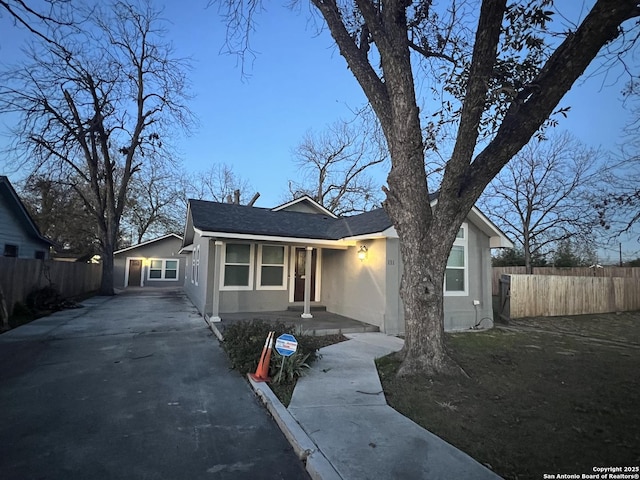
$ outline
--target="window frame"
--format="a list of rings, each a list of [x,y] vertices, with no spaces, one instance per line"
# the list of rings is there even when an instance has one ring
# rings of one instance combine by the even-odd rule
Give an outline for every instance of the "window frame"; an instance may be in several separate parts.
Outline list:
[[[256,269],[257,273],[256,277],[256,290],[287,290],[288,282],[287,283],[288,269],[288,249],[286,245],[268,244],[258,244],[257,264]],[[262,285],[262,266],[281,267],[282,269],[282,281],[280,285]],[[278,247],[283,249],[283,264],[268,264],[263,263],[263,247]]]
[[[180,263],[179,259],[175,258],[149,258],[149,264],[146,270],[146,281],[170,281],[175,282],[179,280],[179,273]],[[167,269],[166,264],[169,261],[176,261],[176,269],[175,267],[176,274],[175,278],[166,278],[166,271],[169,270],[173,271],[175,269]],[[161,274],[161,278],[155,278],[151,277],[151,272],[153,269],[155,271],[160,270]],[[156,268],[152,268],[152,261],[161,261],[162,265],[160,269]]]
[[[463,233],[461,238],[456,237],[448,256],[450,256],[454,246],[463,247],[463,260],[464,264],[463,267],[451,267],[447,266],[445,269],[445,275],[443,287],[444,296],[469,296],[469,260],[468,256],[469,250],[469,230],[468,225],[466,222],[461,225],[460,229]],[[459,270],[463,270],[464,290],[447,290],[446,274],[448,269]]]
[[[253,286],[255,265],[255,251],[253,243],[239,242],[223,242],[223,247],[221,253],[220,270],[220,282],[219,291],[244,291],[253,290]],[[225,286],[225,273],[227,265],[248,265],[249,269],[248,280],[248,285],[233,285]],[[249,260],[249,264],[241,263],[227,263],[226,259],[227,251],[227,245],[247,245],[250,247]]]

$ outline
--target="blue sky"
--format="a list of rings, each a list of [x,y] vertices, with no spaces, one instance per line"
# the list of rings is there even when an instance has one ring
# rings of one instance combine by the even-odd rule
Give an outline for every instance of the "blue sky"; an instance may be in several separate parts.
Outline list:
[[[169,35],[178,55],[192,57],[193,69],[190,76],[195,97],[190,107],[199,119],[199,127],[191,136],[180,141],[177,147],[186,168],[193,171],[206,170],[212,163],[227,163],[261,193],[257,206],[271,207],[282,202],[287,191],[287,180],[298,176],[291,152],[308,129],[320,130],[337,119],[351,117],[351,110],[361,107],[365,102],[364,95],[326,31],[318,35],[315,25],[309,23],[307,7],[303,6],[300,13],[292,12],[275,2],[269,2],[269,10],[260,15],[251,43],[258,53],[253,63],[245,66],[251,77],[243,80],[237,57],[220,54],[225,39],[225,25],[214,7],[206,8],[207,0],[193,0],[189,2],[167,2],[164,16],[170,20]],[[611,81],[598,77],[579,82],[561,103],[572,107],[568,119],[561,119],[560,128],[569,130],[587,145],[614,150],[622,140],[620,133],[629,117],[621,102],[621,82],[608,87]],[[10,63],[20,57],[19,47],[24,37],[5,15],[0,21],[0,63]],[[0,158],[0,174],[7,174],[14,182],[21,178],[19,174],[7,170]],[[0,117],[0,134],[6,134],[6,125],[11,119]],[[384,183],[385,172],[377,172],[380,183]],[[7,139],[0,138],[0,146]]]

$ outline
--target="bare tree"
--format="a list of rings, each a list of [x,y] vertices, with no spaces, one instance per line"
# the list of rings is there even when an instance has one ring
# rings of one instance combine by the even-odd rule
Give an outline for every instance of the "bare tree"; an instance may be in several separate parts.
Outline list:
[[[212,164],[208,170],[202,171],[187,175],[185,179],[185,198],[205,199],[220,202],[225,202],[248,203],[251,199],[252,189],[248,181],[244,178],[236,173],[230,165],[223,163],[221,164]]]
[[[549,136],[546,140],[533,139],[515,156],[489,185],[480,200],[484,212],[512,239],[523,248],[526,271],[531,274],[533,268],[532,259],[541,257],[554,250],[559,242],[578,236],[594,236],[593,228],[598,224],[597,214],[593,208],[593,195],[604,179],[604,170],[599,163],[599,152],[586,147],[568,133]]]
[[[308,195],[320,204],[337,215],[342,215],[366,211],[381,205],[382,201],[382,185],[375,182],[368,173],[374,165],[380,165],[387,159],[388,153],[387,146],[376,137],[374,129],[367,125],[363,119],[359,118],[354,122],[337,121],[321,133],[307,132],[301,142],[293,152],[296,163],[302,176],[301,181],[289,180],[289,192],[293,198],[303,195]]]
[[[129,239],[129,243],[140,243],[145,240],[170,233],[182,233],[185,214],[185,209],[179,207],[183,200],[183,193],[176,182],[176,172],[162,164],[149,163],[144,165],[138,175],[132,177],[126,207],[123,213],[121,230],[123,239]]]
[[[14,132],[16,140],[13,146],[17,160],[37,174],[44,173],[62,183],[68,183],[78,194],[94,217],[99,230],[103,270],[100,294],[113,295],[113,252],[117,245],[121,219],[129,195],[131,178],[139,174],[145,162],[168,159],[167,146],[176,127],[187,127],[192,119],[185,105],[186,96],[185,62],[174,57],[170,46],[162,40],[164,32],[159,12],[147,4],[140,7],[120,0],[105,10],[96,11],[82,30],[61,28],[53,32],[54,42],[37,42],[31,48],[23,65],[3,72],[0,84],[0,113],[17,113],[21,119]]]
[[[607,188],[600,193],[600,198],[594,203],[598,213],[600,225],[610,232],[613,239],[630,232],[635,228],[640,220],[640,99],[640,83],[631,83],[627,92],[632,109],[631,119],[623,134],[624,142],[621,149],[611,162],[612,166]]]
[[[446,353],[444,342],[443,292],[446,263],[455,238],[464,219],[487,185],[549,118],[562,98],[605,45],[619,53],[633,46],[637,32],[621,36],[640,14],[640,5],[626,0],[597,0],[585,18],[570,26],[563,24],[556,32],[550,29],[554,14],[551,0],[538,0],[508,4],[506,0],[482,0],[475,11],[476,3],[454,0],[437,5],[430,1],[366,0],[310,0],[328,28],[349,68],[362,88],[379,120],[389,148],[392,166],[387,179],[385,207],[398,233],[404,268],[400,292],[403,302],[406,334],[399,374],[459,372],[458,368]],[[431,206],[425,170],[425,145],[422,125],[434,115],[456,128],[453,148],[442,175],[437,205]],[[261,9],[260,0],[219,2],[226,7],[228,23],[246,33],[247,17]],[[435,86],[430,90],[445,93],[431,105],[418,99],[423,90],[415,87],[426,84]]]
[[[72,28],[76,28],[79,23],[81,23],[79,19],[75,18],[76,10],[71,4],[71,0],[49,0],[38,8],[32,6],[31,2],[26,2],[23,0],[0,0],[0,17],[5,14],[12,18],[15,26],[22,27],[43,41],[61,47],[50,33],[50,29],[55,29],[62,26]]]

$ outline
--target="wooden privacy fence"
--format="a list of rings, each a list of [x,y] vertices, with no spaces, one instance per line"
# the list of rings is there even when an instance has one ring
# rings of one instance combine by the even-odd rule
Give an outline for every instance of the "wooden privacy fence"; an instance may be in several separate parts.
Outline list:
[[[502,285],[509,284],[509,297],[507,315],[511,318],[516,318],[532,316],[551,316],[574,315],[640,310],[640,278],[610,277],[586,277],[547,275],[527,275],[516,274],[510,275],[510,279],[503,278]]]
[[[569,267],[565,268],[557,267],[534,267],[532,273],[535,275],[576,276],[581,277],[615,277],[636,278],[640,279],[640,267],[605,267],[601,268],[579,267]],[[519,266],[515,267],[492,267],[492,295],[496,296],[499,295],[499,281],[502,275],[521,274],[526,274],[526,270],[524,266]]]
[[[0,257],[0,288],[3,293],[8,313],[10,315],[16,302],[22,302],[35,289],[54,284],[63,297],[71,297],[97,290],[100,286],[102,270],[102,264],[75,263],[71,262],[60,262],[52,260],[20,259],[21,258]]]

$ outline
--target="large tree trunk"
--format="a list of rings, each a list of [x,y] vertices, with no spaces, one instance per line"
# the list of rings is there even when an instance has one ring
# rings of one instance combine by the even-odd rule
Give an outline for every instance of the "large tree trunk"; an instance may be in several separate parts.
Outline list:
[[[444,342],[444,314],[443,299],[444,277],[448,255],[462,220],[452,215],[444,215],[444,207],[438,212],[431,208],[423,162],[423,146],[417,106],[409,102],[397,102],[393,105],[397,111],[393,125],[386,131],[392,160],[392,168],[388,177],[387,199],[384,204],[399,236],[403,267],[400,294],[404,306],[405,326],[405,343],[402,352],[403,362],[398,375],[450,373],[460,372],[446,352]]]
[[[107,212],[106,216],[108,220],[106,224],[105,232],[103,232],[102,247],[102,265],[103,263],[101,282],[99,293],[101,295],[109,296],[114,295],[114,252],[116,247],[118,226],[116,225],[114,221],[110,221],[115,215],[111,212]]]
[[[444,309],[443,300],[444,278],[447,254],[441,252],[445,249],[441,243],[435,248],[435,241],[438,237],[432,224],[418,237],[414,237],[413,233],[405,232],[401,240],[404,268],[400,294],[404,304],[405,326],[405,342],[403,350],[404,360],[398,374],[403,375],[421,374],[432,375],[445,373],[456,374],[462,372],[446,352],[444,338]]]
[[[527,274],[532,274],[533,272],[532,260],[531,251],[531,246],[529,238],[526,232],[525,234],[523,246],[525,263],[525,270]]]
[[[103,248],[102,257],[102,267],[101,285],[99,291],[99,295],[108,296],[114,295],[114,268],[113,247],[108,248]]]

